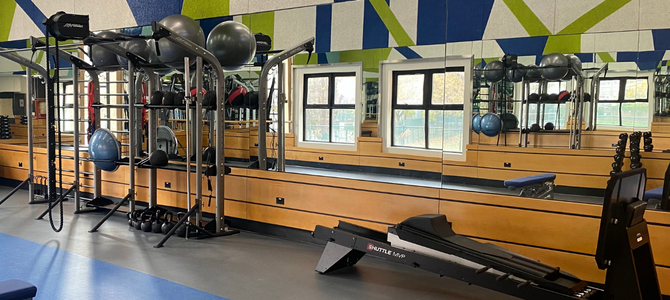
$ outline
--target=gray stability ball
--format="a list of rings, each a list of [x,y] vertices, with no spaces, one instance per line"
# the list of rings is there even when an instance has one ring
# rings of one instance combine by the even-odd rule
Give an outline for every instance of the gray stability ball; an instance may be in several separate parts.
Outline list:
[[[204,32],[198,23],[189,17],[182,15],[171,15],[158,22],[162,25],[174,32],[178,35],[202,47],[205,47],[205,39]],[[165,38],[158,41],[160,55],[157,57],[160,61],[169,66],[175,68],[183,68],[184,58],[188,56],[190,57],[192,62],[195,63],[195,57],[177,45]]]
[[[526,70],[525,77],[527,81],[531,82],[535,82],[541,79],[543,77],[542,76],[539,70],[536,65],[529,65],[525,68]]]
[[[582,72],[582,64],[581,60],[578,56],[571,54],[567,54],[566,57],[570,60],[570,64],[575,67],[578,71]],[[572,68],[569,68],[569,70],[565,77],[562,79],[568,80],[572,78],[572,77],[576,75]]]
[[[143,58],[150,63],[159,64],[160,62],[155,54],[155,50],[151,47],[149,43],[154,43],[153,40],[132,40],[119,43],[119,46],[123,48],[128,52],[132,53],[139,56]],[[128,65],[128,61],[126,57],[117,56],[118,63],[125,69]]]
[[[239,69],[249,62],[254,57],[256,50],[256,42],[254,34],[248,27],[241,23],[233,21],[225,21],[214,27],[207,38],[206,47],[220,62],[224,70],[231,71]]]
[[[560,53],[554,53],[547,55],[541,60],[540,67],[540,72],[545,79],[552,80],[558,80],[563,79],[567,75],[568,71],[568,67],[570,62],[569,58],[564,55]]]
[[[485,67],[484,70],[484,76],[488,82],[497,82],[501,80],[502,80],[505,75],[505,72],[504,67],[502,62],[498,60],[497,60],[489,62]]]
[[[107,50],[100,45],[91,45],[91,60],[94,66],[99,67],[109,67],[118,65],[117,56],[113,53]],[[96,34],[97,37],[107,39],[114,39],[118,36],[116,33],[108,31],[104,31]]]
[[[520,64],[518,64],[516,68],[508,69],[506,72],[507,79],[512,82],[521,82],[525,73],[526,70],[524,66]]]

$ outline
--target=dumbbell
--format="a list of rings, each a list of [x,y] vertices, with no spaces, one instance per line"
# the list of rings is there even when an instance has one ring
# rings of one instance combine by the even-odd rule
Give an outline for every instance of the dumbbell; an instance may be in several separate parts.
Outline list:
[[[622,163],[620,162],[616,161],[612,163],[612,166],[613,170],[618,170],[620,171],[622,167]]]
[[[641,160],[641,156],[637,154],[632,154],[630,158],[630,160],[634,163],[636,163],[640,161]]]
[[[652,152],[654,147],[654,146],[650,144],[651,145],[644,145],[644,152]]]
[[[620,154],[617,154],[613,156],[614,160],[618,162],[619,162],[623,161],[624,157],[624,156]]]

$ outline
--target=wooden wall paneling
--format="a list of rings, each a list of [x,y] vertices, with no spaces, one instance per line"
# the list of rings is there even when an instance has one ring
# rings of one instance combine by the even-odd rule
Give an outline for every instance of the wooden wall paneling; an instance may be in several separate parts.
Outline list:
[[[321,214],[287,209],[279,207],[268,206],[249,203],[247,205],[247,217],[249,220],[300,229],[310,231],[314,230],[316,225],[321,225],[327,227],[335,227],[339,221],[344,221],[375,230],[385,232],[389,226],[389,224],[378,223]]]
[[[563,271],[573,274],[583,280],[600,283],[604,283],[606,272],[602,270],[598,269],[594,256],[566,252],[521,245],[513,244],[482,239],[474,239],[483,243],[490,243],[501,247],[519,254],[541,262],[550,266],[559,267]]]
[[[670,226],[662,226],[650,224],[649,226],[648,224],[651,246],[652,244],[652,250],[654,254],[655,263],[662,266],[670,267],[670,253],[667,252],[670,248]]]
[[[238,201],[230,200],[226,199],[224,203],[224,215],[227,217],[233,217],[243,219],[248,219],[247,212],[247,203]],[[203,207],[203,211],[209,213],[215,214],[216,212],[214,203],[212,203],[212,206],[207,206],[207,203],[205,202]]]
[[[10,167],[6,167],[0,166],[0,176],[1,178],[10,179],[21,181],[22,181],[28,178],[28,171],[27,169],[23,169]]]
[[[661,211],[657,210],[647,210],[645,213],[645,218],[647,222],[661,225],[666,225],[670,226],[670,212]]]
[[[247,182],[249,191],[248,198],[250,202],[274,206],[279,206],[276,202],[276,197],[285,198],[282,207],[371,221],[392,224],[402,221],[412,216],[429,213],[437,213],[439,200],[372,192],[302,184],[250,178]]]
[[[505,152],[494,152],[480,151],[478,159],[480,167],[506,169],[505,163],[511,163],[509,169],[516,170],[557,173],[595,175],[605,175],[609,176],[613,160],[611,155],[604,157],[599,157],[575,155],[571,153],[565,153],[562,155],[540,154]]]
[[[666,159],[645,158],[645,153],[641,152],[640,154],[642,158],[641,163],[643,164],[643,168],[647,169],[647,177],[650,178],[664,180],[666,172],[669,166],[670,160]]]
[[[657,267],[657,273],[661,289],[662,294],[666,295],[670,295],[670,268],[664,267]]]
[[[247,176],[260,179],[282,181],[332,187],[340,187],[358,190],[419,197],[430,198],[438,198],[440,195],[440,189],[436,188],[378,182],[339,178],[307,175],[295,173],[283,173],[255,170],[247,169]]]
[[[429,172],[442,173],[442,161],[434,161],[436,162],[428,161],[416,160],[400,158],[371,157],[366,156],[360,156],[360,165],[367,166],[387,168],[421,171]]]
[[[127,184],[129,183],[129,166],[127,165],[120,165],[116,171],[114,172],[110,172],[102,171],[101,173],[101,177],[103,181],[113,182]],[[136,178],[136,184],[138,179],[139,178]]]
[[[477,167],[473,166],[459,166],[447,165],[443,165],[442,174],[446,176],[455,176],[473,178],[477,178],[478,176],[478,171]]]
[[[589,216],[599,218],[602,212],[602,206],[590,204],[563,201],[559,200],[551,200],[521,197],[515,196],[474,192],[446,189],[440,189],[440,199],[477,204],[481,204],[533,210],[568,214],[575,215]]]
[[[4,151],[0,157],[0,165],[3,166],[19,168],[27,168],[29,160],[27,153],[21,152],[8,151]]]
[[[306,152],[291,150],[286,150],[286,160],[294,160],[314,162],[321,163],[340,164],[353,165],[359,165],[359,157],[356,155],[343,155],[326,153],[312,152]]]
[[[496,207],[492,206],[445,201],[440,201],[440,213],[445,214],[452,223],[455,232],[467,236],[489,239],[518,244],[542,247],[587,254],[595,254],[600,219],[593,217],[585,217],[554,213],[540,212],[523,209]]]

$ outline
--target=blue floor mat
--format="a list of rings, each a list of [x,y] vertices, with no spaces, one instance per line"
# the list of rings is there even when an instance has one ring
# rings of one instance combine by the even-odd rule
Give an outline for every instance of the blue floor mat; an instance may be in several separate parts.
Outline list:
[[[19,238],[0,233],[0,281],[15,279],[26,281],[36,286],[38,290],[36,299],[166,299],[208,299],[227,300],[221,297],[150,275],[112,264],[36,243]]]

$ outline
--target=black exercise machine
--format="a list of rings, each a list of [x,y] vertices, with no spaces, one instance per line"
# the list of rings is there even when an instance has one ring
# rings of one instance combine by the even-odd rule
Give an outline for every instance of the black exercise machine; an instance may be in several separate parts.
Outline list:
[[[643,218],[645,203],[639,200],[644,192],[646,169],[638,169],[613,175],[608,186],[601,225],[597,259],[600,267],[608,269],[605,291],[555,267],[552,267],[494,245],[481,243],[455,233],[444,215],[422,215],[410,218],[388,229],[387,234],[341,221],[336,228],[317,226],[311,235],[328,243],[315,270],[320,273],[327,273],[355,265],[366,254],[383,258],[524,299],[541,299],[545,300],[560,299],[660,300],[661,296],[646,225]]]

